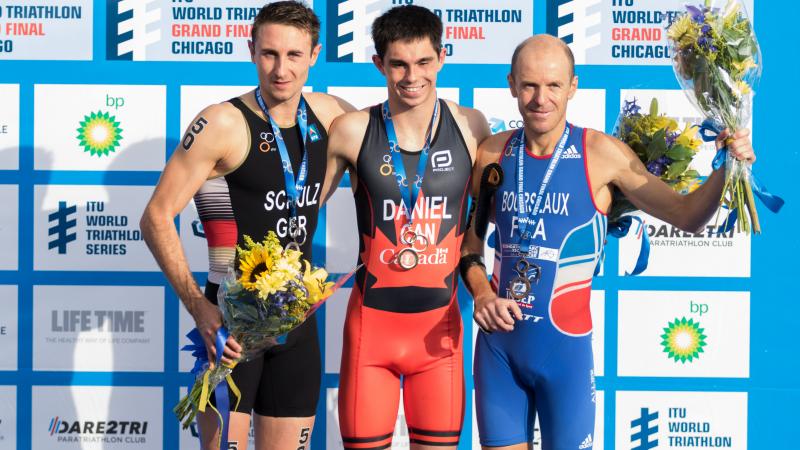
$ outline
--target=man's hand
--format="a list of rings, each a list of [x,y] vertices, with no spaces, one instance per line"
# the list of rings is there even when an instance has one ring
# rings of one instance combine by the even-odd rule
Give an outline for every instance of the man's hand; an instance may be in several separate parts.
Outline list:
[[[750,138],[750,129],[744,128],[731,135],[730,130],[726,129],[717,136],[716,143],[718,149],[726,145],[729,153],[738,160],[754,163],[756,159]]]
[[[195,321],[196,327],[200,333],[205,343],[208,353],[209,360],[212,366],[216,361],[216,334],[218,329],[223,325],[221,313],[216,305],[213,304],[204,297],[199,297],[193,302],[195,306],[192,315]],[[221,362],[224,364],[229,364],[241,357],[242,348],[231,335],[227,339]]]
[[[500,330],[508,332],[513,331],[515,320],[522,320],[522,314],[518,306],[515,301],[498,297],[492,292],[474,298],[474,306],[475,308],[473,316],[476,323],[486,332],[492,332]]]

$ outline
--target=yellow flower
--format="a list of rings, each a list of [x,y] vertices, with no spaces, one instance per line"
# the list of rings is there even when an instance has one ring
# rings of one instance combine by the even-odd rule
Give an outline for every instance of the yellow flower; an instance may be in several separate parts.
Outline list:
[[[684,14],[681,18],[675,21],[668,30],[668,38],[677,42],[680,48],[685,48],[693,46],[696,42],[699,36],[699,30],[697,25],[693,22],[688,14]]]
[[[304,261],[305,265],[305,270],[303,276],[303,282],[309,294],[308,297],[307,302],[312,305],[326,298],[332,294],[333,282],[326,282],[328,275],[327,271],[321,267],[312,271],[310,263],[308,261]]]
[[[689,148],[696,151],[701,145],[702,141],[697,135],[697,131],[698,127],[687,124],[682,132],[676,139],[676,144]]]
[[[267,249],[260,243],[255,243],[247,236],[245,236],[245,243],[248,248],[245,250],[239,249],[239,269],[242,273],[238,280],[246,290],[254,290],[257,280],[263,277],[272,269],[274,262]]]
[[[736,80],[736,87],[735,91],[736,91],[739,97],[741,97],[747,95],[752,92],[750,85],[746,82],[742,80],[738,80],[737,82]]]
[[[272,294],[279,291],[286,291],[286,283],[289,279],[284,272],[276,271],[257,279],[255,283],[255,287],[258,297],[265,300]]]

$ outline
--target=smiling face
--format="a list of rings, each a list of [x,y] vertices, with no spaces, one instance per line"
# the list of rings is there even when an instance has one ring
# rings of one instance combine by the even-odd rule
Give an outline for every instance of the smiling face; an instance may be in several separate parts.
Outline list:
[[[269,23],[261,26],[258,31],[255,41],[249,42],[251,58],[257,69],[260,86],[265,97],[273,102],[282,102],[299,95],[308,78],[309,68],[315,64],[321,45],[312,46],[312,38],[307,31],[293,26],[273,23]]]
[[[577,77],[572,74],[570,61],[560,44],[548,39],[534,40],[519,51],[513,73],[509,74],[508,80],[512,95],[517,99],[518,107],[525,123],[526,129],[540,135],[546,134],[563,125],[566,119],[567,102],[575,95],[577,87]]]
[[[410,108],[429,102],[436,96],[436,81],[438,73],[444,63],[445,49],[437,52],[430,40],[424,38],[412,40],[400,40],[389,43],[383,58],[373,55],[373,61],[376,66],[386,78],[389,97],[395,105]]]

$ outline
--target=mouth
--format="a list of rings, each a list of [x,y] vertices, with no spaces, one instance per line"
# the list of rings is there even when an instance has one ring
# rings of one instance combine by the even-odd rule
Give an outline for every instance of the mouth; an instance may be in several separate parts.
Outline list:
[[[398,85],[399,90],[403,93],[407,95],[413,96],[418,94],[423,90],[424,86],[425,85],[409,86]]]

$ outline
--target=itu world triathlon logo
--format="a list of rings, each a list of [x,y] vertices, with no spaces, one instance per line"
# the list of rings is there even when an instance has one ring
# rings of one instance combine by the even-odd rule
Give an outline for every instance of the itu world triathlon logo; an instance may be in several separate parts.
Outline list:
[[[67,244],[76,240],[76,233],[70,231],[77,226],[77,220],[69,217],[76,213],[77,209],[76,205],[70,205],[69,207],[65,201],[60,201],[57,212],[49,214],[48,219],[51,224],[55,221],[55,224],[50,226],[48,230],[48,236],[56,236],[48,244],[48,249],[52,249],[57,248],[59,254],[67,254]]]
[[[107,6],[107,47],[106,54],[108,60],[132,60],[139,61],[146,60],[146,50],[148,46],[161,40],[161,31],[151,24],[161,21],[161,8],[149,8],[150,3],[156,3],[156,0],[110,0]]]
[[[634,431],[631,437],[631,441],[632,445],[631,450],[648,450],[658,446],[658,439],[651,440],[651,437],[658,432],[658,424],[650,425],[659,418],[659,413],[656,411],[651,413],[649,408],[641,408],[641,413],[639,417],[631,421],[631,427]]]
[[[601,10],[603,4],[602,0],[553,0],[547,2],[547,32],[564,40],[570,47],[574,55],[576,64],[585,64],[590,49],[601,45]]]
[[[99,111],[96,113],[93,112],[89,115],[85,116],[78,129],[77,128],[79,143],[91,156],[107,156],[119,146],[119,142],[122,138],[120,124],[115,117],[106,112]]]
[[[667,327],[663,328],[664,334],[661,334],[663,350],[669,358],[682,363],[691,362],[699,357],[704,351],[703,347],[707,345],[705,341],[706,337],[703,333],[704,329],[700,328],[700,324],[692,319],[687,319],[684,317],[668,323]]]

